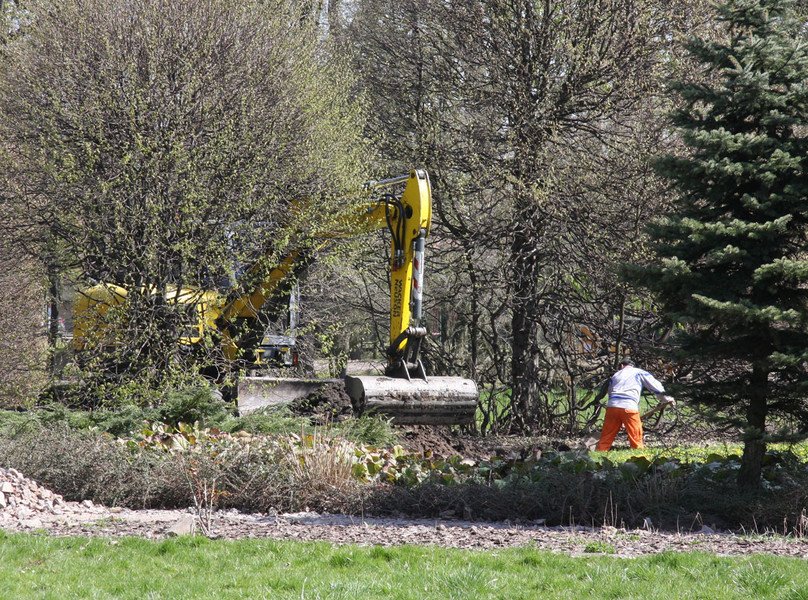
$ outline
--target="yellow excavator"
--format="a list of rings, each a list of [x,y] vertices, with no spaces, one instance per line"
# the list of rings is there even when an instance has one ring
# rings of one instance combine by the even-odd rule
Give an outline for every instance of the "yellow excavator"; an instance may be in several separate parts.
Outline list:
[[[374,412],[388,417],[398,424],[467,424],[473,422],[478,398],[475,381],[459,377],[431,377],[427,375],[420,355],[422,342],[428,332],[422,324],[425,241],[430,231],[432,215],[431,188],[428,175],[425,170],[414,170],[407,174],[366,184],[371,199],[348,216],[320,241],[320,250],[331,241],[387,228],[391,236],[390,271],[390,336],[384,375],[346,377],[343,382],[357,413]],[[293,249],[248,292],[223,295],[216,291],[192,288],[170,289],[165,294],[166,301],[180,306],[191,315],[191,324],[179,343],[188,346],[202,344],[210,333],[219,340],[225,357],[234,361],[249,355],[252,366],[260,366],[262,355],[260,348],[261,337],[239,335],[246,327],[258,331],[263,312],[284,293],[292,279],[303,271],[311,260],[311,253]],[[104,316],[110,308],[125,303],[128,290],[112,284],[98,284],[78,294],[74,307],[74,346],[78,351],[97,344],[103,335]],[[240,412],[248,412],[264,406],[287,402],[311,393],[328,380],[258,376],[248,376],[238,380],[238,404]],[[247,273],[247,281],[262,271],[258,262]]]

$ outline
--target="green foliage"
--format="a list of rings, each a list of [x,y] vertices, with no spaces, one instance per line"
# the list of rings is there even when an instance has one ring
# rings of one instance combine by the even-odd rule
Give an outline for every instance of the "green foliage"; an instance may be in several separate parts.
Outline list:
[[[628,451],[620,453],[549,452],[536,459],[518,460],[495,457],[486,460],[476,461],[459,457],[435,457],[429,451],[425,454],[409,454],[398,445],[391,448],[375,448],[359,444],[354,450],[353,475],[363,482],[377,481],[407,486],[429,483],[443,485],[455,485],[472,483],[496,486],[511,485],[520,482],[538,483],[549,480],[557,474],[572,476],[589,475],[606,482],[617,481],[635,482],[656,477],[689,479],[703,483],[725,482],[736,476],[740,466],[740,453],[737,447],[684,448],[677,451]],[[769,450],[764,460],[764,473],[763,486],[769,492],[794,486],[793,474],[808,466],[808,443]]]
[[[614,463],[622,462],[633,457],[641,456],[653,461],[660,459],[674,459],[683,463],[704,462],[710,456],[728,457],[733,456],[737,457],[741,455],[743,448],[741,443],[725,443],[700,446],[678,446],[667,448],[655,448],[612,450],[606,454],[595,452],[590,453],[594,458],[603,457]],[[776,453],[789,453],[795,455],[802,461],[808,463],[808,442],[796,443],[774,443],[769,445],[769,451]]]
[[[588,542],[584,548],[584,552],[587,553],[614,554],[616,551],[615,547],[611,544],[601,540],[597,540],[599,541]]]
[[[207,386],[186,387],[178,390],[169,391],[157,410],[157,414],[162,421],[173,424],[182,422],[189,423],[215,423],[220,422],[232,415],[233,407],[226,404]]]
[[[380,416],[370,415],[361,415],[360,417],[343,421],[332,425],[332,428],[337,434],[346,439],[361,443],[379,447],[388,447],[396,444],[397,438],[389,420]]]
[[[295,415],[286,407],[261,409],[249,414],[215,424],[227,432],[245,431],[256,434],[277,434],[298,433],[308,430],[311,426],[308,418]]]
[[[90,411],[69,409],[60,403],[53,403],[34,410],[18,411],[0,410],[0,432],[10,436],[42,428],[65,426],[77,431],[92,430],[124,438],[142,431],[145,424],[171,429],[176,428],[182,423],[229,433],[241,432],[265,435],[308,435],[320,430],[330,437],[340,437],[357,443],[378,446],[392,445],[396,439],[389,421],[380,417],[366,415],[321,427],[314,426],[308,417],[295,415],[285,406],[260,410],[243,416],[237,416],[232,406],[225,403],[206,385],[193,385],[167,391],[157,403],[157,407],[143,407],[130,403],[123,404],[114,409],[102,408]]]

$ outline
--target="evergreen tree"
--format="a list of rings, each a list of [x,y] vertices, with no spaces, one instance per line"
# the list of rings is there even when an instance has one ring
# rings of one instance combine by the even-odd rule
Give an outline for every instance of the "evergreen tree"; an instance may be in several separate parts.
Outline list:
[[[679,326],[676,341],[679,354],[697,362],[699,376],[686,384],[689,397],[725,420],[744,424],[744,449],[738,484],[746,489],[759,486],[767,440],[766,427],[776,416],[803,435],[808,431],[808,55],[805,23],[798,21],[789,0],[728,0],[717,8],[726,33],[722,42],[692,39],[687,50],[704,66],[699,79],[674,84],[683,101],[672,117],[686,148],[680,156],[663,156],[657,163],[658,172],[671,181],[679,196],[669,217],[652,225],[650,232],[659,260],[654,266],[628,268],[628,278],[654,291],[664,315]]]

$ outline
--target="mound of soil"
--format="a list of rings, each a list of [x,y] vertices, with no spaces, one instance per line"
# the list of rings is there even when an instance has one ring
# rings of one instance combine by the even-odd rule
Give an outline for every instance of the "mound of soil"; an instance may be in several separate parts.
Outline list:
[[[290,409],[293,414],[309,417],[313,425],[324,425],[328,423],[343,421],[353,416],[353,407],[349,396],[342,383],[333,383],[324,385],[304,398],[291,402]]]
[[[540,457],[543,452],[554,451],[585,450],[596,442],[595,438],[560,440],[526,436],[493,436],[481,437],[453,430],[449,427],[431,426],[411,426],[397,430],[400,444],[409,452],[423,455],[429,452],[434,456],[445,458],[457,456],[478,461],[496,457],[512,460],[523,460]]]
[[[401,446],[411,453],[446,458],[457,456],[474,460],[485,460],[495,456],[519,457],[533,450],[536,441],[525,438],[503,438],[474,436],[454,431],[449,427],[433,426],[411,426],[398,430],[398,436]]]
[[[411,453],[425,455],[430,453],[434,456],[445,458],[456,455],[466,455],[455,447],[462,443],[462,439],[452,434],[451,430],[445,427],[413,426],[402,430],[398,435],[401,446]]]

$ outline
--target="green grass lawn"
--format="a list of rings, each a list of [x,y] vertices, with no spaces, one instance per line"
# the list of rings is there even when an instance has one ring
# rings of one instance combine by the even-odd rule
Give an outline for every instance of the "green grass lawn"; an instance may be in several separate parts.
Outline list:
[[[409,546],[393,548],[336,547],[323,543],[302,543],[259,540],[211,541],[200,537],[175,539],[159,542],[131,538],[118,540],[77,538],[54,538],[42,535],[0,534],[0,598],[337,598],[354,599],[377,598],[509,598],[733,598],[808,599],[808,563],[802,560],[773,557],[730,558],[701,554],[663,554],[634,559],[600,556],[570,557],[527,548],[484,552]]]
[[[708,462],[713,457],[726,457],[731,455],[742,456],[743,447],[742,443],[721,443],[702,446],[694,446],[656,447],[650,446],[643,449],[614,449],[606,453],[591,452],[590,456],[597,458],[605,456],[613,462],[622,462],[634,456],[644,456],[652,460],[659,458],[677,459],[684,463],[697,462]],[[779,443],[769,443],[766,450],[780,452],[790,452],[797,456],[802,462],[808,462],[808,442],[802,442],[793,444]]]

